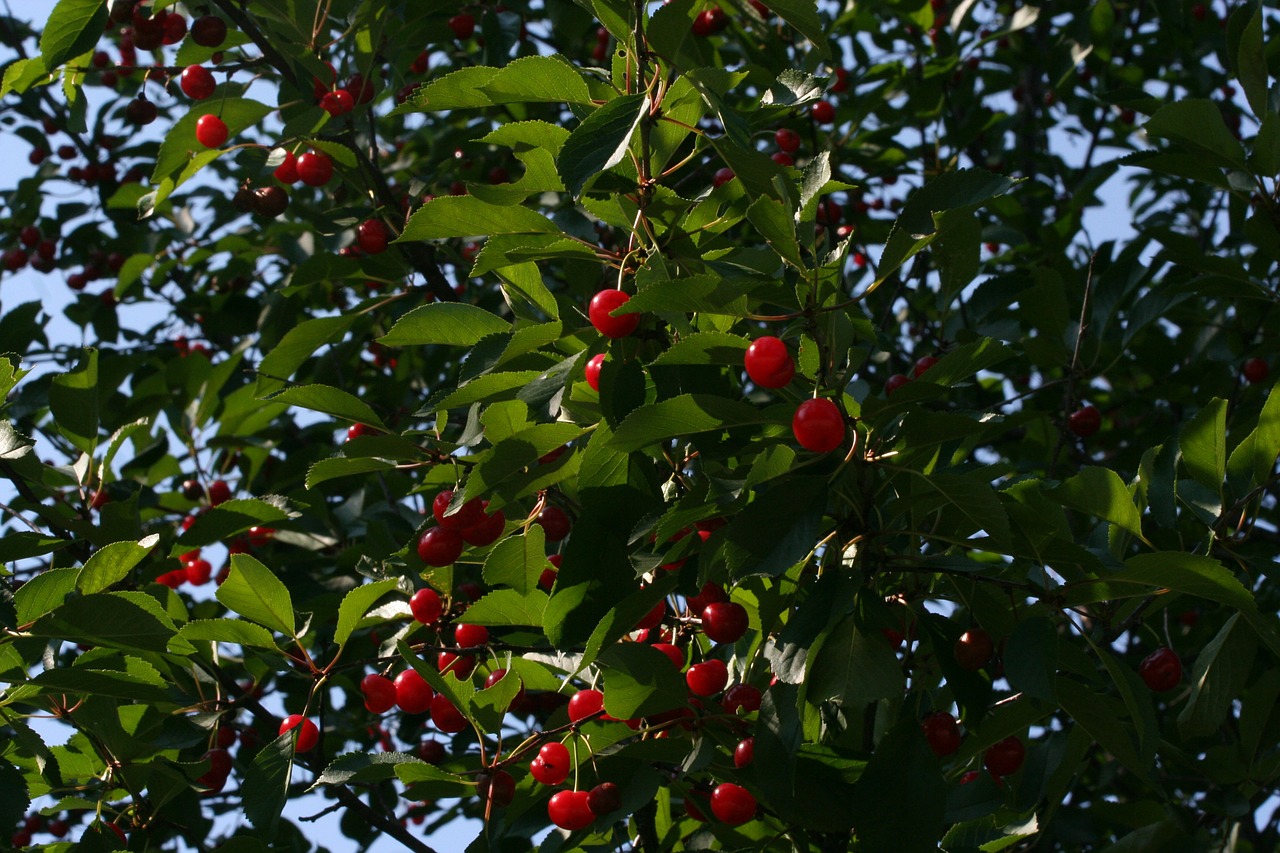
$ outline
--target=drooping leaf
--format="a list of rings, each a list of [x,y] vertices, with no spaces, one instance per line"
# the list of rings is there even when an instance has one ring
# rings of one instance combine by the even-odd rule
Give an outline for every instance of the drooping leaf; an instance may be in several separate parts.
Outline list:
[[[295,636],[295,619],[291,595],[288,589],[275,573],[249,554],[234,554],[231,558],[230,572],[227,578],[218,588],[216,597],[227,608],[254,622],[290,637]]]

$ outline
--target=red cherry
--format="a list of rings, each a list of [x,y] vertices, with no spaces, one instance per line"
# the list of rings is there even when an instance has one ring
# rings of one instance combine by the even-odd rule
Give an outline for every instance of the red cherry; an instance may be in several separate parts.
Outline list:
[[[776,389],[786,386],[795,374],[795,364],[786,346],[779,338],[771,336],[762,336],[754,341],[748,348],[744,357],[744,367],[752,382],[763,388]]]
[[[903,386],[910,382],[910,378],[903,374],[893,374],[886,380],[884,388],[885,388],[886,397],[890,395]]]
[[[835,80],[830,87],[830,91],[837,93],[847,91],[849,87],[849,71],[842,67],[835,68]]]
[[[360,683],[360,688],[364,698],[364,705],[369,712],[376,714],[381,714],[387,711],[396,704],[397,697],[399,692],[394,682],[383,676],[371,673],[365,676]]]
[[[299,180],[298,167],[298,157],[290,152],[286,152],[284,160],[277,166],[273,172],[275,179],[285,184],[294,184]]]
[[[1087,405],[1071,413],[1068,417],[1067,425],[1069,430],[1078,437],[1087,438],[1097,433],[1101,426],[1101,416],[1099,410],[1091,405]]]
[[[913,378],[919,378],[940,360],[932,356],[924,356],[917,361],[913,368]]]
[[[559,542],[567,537],[571,529],[571,523],[564,510],[553,504],[547,504],[535,519],[535,522],[543,527],[545,537],[547,542]]]
[[[595,821],[595,815],[589,807],[589,793],[585,791],[559,791],[548,801],[548,815],[553,824],[565,830],[574,831],[584,829]]]
[[[220,148],[228,139],[229,131],[224,121],[216,115],[207,114],[200,117],[197,121],[195,134],[198,142],[203,146],[210,149]]]
[[[989,633],[981,628],[973,628],[961,635],[954,644],[953,655],[958,665],[963,669],[970,671],[976,671],[982,668],[990,660],[994,650],[994,643]]]
[[[955,753],[960,747],[962,738],[957,722],[951,714],[942,711],[929,715],[922,723],[922,730],[933,753],[941,758]]]
[[[452,703],[445,694],[437,694],[431,702],[430,707],[432,721],[441,732],[453,734],[463,731],[469,725],[467,719]]]
[[[223,480],[215,480],[209,487],[208,493],[210,506],[217,506],[231,499],[232,494],[229,485]]]
[[[484,511],[481,521],[474,525],[466,528],[461,531],[462,538],[469,544],[476,547],[484,547],[491,544],[501,537],[505,529],[506,518],[502,510],[496,510],[491,516]],[[488,507],[488,501],[480,501],[482,509]]]
[[[602,366],[606,356],[603,352],[594,356],[589,360],[584,369],[585,378],[589,386],[598,393],[600,391],[599,378]]]
[[[1208,11],[1204,3],[1197,3],[1191,7],[1191,13],[1196,21],[1203,21],[1206,19]]]
[[[699,13],[695,18],[691,26],[692,34],[702,38],[706,38],[726,28],[728,24],[728,18],[725,12],[717,6]]]
[[[478,498],[467,501],[453,513],[447,514],[455,494],[454,490],[443,490],[434,497],[432,504],[432,514],[441,527],[461,532],[480,523],[484,520],[484,506]]]
[[[328,156],[319,152],[307,152],[297,158],[297,174],[300,180],[308,186],[317,187],[327,184],[333,175],[333,164]]]
[[[210,762],[210,769],[196,780],[200,786],[214,791],[220,791],[224,785],[232,769],[232,758],[229,752],[224,748],[210,749],[202,756],[201,760]]]
[[[689,688],[696,695],[707,697],[715,695],[724,689],[728,682],[729,676],[727,666],[722,660],[712,659],[694,665],[686,672],[686,681]]]
[[[618,785],[612,782],[603,782],[590,790],[588,794],[588,807],[596,816],[603,816],[619,810],[622,805],[621,793]]]
[[[597,293],[590,302],[588,313],[590,321],[597,331],[609,338],[614,339],[625,337],[633,333],[638,326],[640,318],[640,314],[625,314],[618,316],[611,316],[611,312],[627,303],[630,299],[629,295],[619,290],[605,290]]]
[[[653,647],[668,657],[677,669],[682,669],[685,662],[685,655],[678,647],[669,643],[655,643]]]
[[[1183,668],[1178,656],[1172,649],[1161,647],[1143,659],[1139,666],[1139,675],[1148,688],[1155,692],[1164,692],[1174,689],[1181,681]]]
[[[602,710],[604,706],[604,697],[600,691],[592,689],[585,689],[577,692],[570,698],[568,706],[568,715],[571,722],[578,723]]]
[[[395,703],[402,711],[412,714],[418,714],[426,712],[431,706],[434,692],[430,686],[416,670],[410,668],[399,673],[393,682],[395,693]]]
[[[163,44],[168,45],[176,44],[186,36],[187,30],[186,19],[181,15],[171,11],[165,18],[163,22]]]
[[[988,747],[984,754],[984,765],[993,776],[1000,777],[1007,776],[1017,771],[1022,765],[1025,759],[1025,747],[1021,740],[1015,736],[1010,736]]]
[[[362,436],[372,434],[376,432],[373,428],[365,424],[357,423],[348,427],[346,435],[346,442]]]
[[[549,742],[541,747],[537,756],[531,764],[531,773],[538,782],[547,785],[558,785],[567,778],[572,769],[572,762],[569,750],[560,742]]]
[[[781,166],[787,167],[794,166],[794,160],[791,155],[784,152],[775,152],[770,156],[773,161]]]
[[[463,13],[455,16],[449,19],[448,24],[456,39],[460,41],[465,41],[469,39],[473,36],[475,29],[475,19],[471,14]]]
[[[495,808],[504,808],[510,805],[514,800],[515,788],[514,778],[504,770],[497,770],[492,775],[482,774],[477,777],[477,792],[482,799],[489,800]]]
[[[212,566],[207,560],[201,559],[196,559],[185,563],[185,569],[188,582],[194,585],[202,585],[207,583],[212,577]]]
[[[747,684],[736,684],[726,692],[722,702],[725,709],[731,713],[751,713],[759,710],[762,699],[762,693],[758,688]]]
[[[752,820],[755,816],[757,805],[754,796],[744,788],[732,783],[722,783],[713,790],[711,797],[711,812],[720,820],[732,826],[737,826]]]
[[[835,119],[835,110],[834,106],[830,101],[823,99],[812,104],[810,108],[810,112],[813,119],[820,124],[827,125],[832,124]]]
[[[424,624],[431,624],[437,621],[442,613],[442,604],[440,596],[434,589],[424,588],[416,591],[408,602],[413,618],[418,622]]]
[[[462,656],[449,652],[440,652],[437,657],[437,668],[441,675],[452,672],[461,680],[468,678],[474,670],[476,663],[475,659],[469,656]]]
[[[320,107],[332,117],[338,117],[354,110],[355,100],[350,92],[342,89],[326,92],[320,100]]]
[[[437,764],[444,760],[447,756],[447,752],[443,743],[435,740],[426,740],[419,745],[416,751],[417,757],[430,764]]]
[[[1244,377],[1250,384],[1259,384],[1263,382],[1268,378],[1269,372],[1269,365],[1264,359],[1255,357],[1248,360],[1244,363],[1242,371]]]
[[[713,177],[713,187],[718,188],[733,180],[736,176],[732,169],[726,167],[722,167],[716,171]]]
[[[815,398],[806,400],[799,405],[793,417],[792,426],[793,433],[798,443],[807,450],[822,453],[830,452],[841,446],[845,439],[845,426],[843,418],[839,410],[831,400],[826,398]]]
[[[367,81],[362,74],[356,73],[349,76],[345,89],[354,99],[357,104],[368,104],[373,100],[376,94],[375,82],[371,79]]]
[[[734,764],[736,768],[740,769],[752,763],[754,756],[754,737],[748,737],[737,744],[734,751]]]
[[[367,254],[372,255],[379,254],[385,251],[391,235],[386,225],[380,220],[371,220],[361,222],[357,230],[357,242],[360,248]]]
[[[19,240],[25,246],[30,247],[34,247],[41,241],[42,237],[40,230],[37,226],[31,225],[26,225],[19,232]]]
[[[179,85],[183,93],[194,100],[203,100],[211,96],[216,88],[216,82],[212,73],[202,65],[194,64],[185,68],[180,75]]]
[[[10,271],[16,271],[23,268],[28,263],[29,257],[26,251],[16,246],[5,251],[3,255],[3,263],[5,268]],[[70,287],[71,283],[69,276],[68,284]]]
[[[703,630],[707,637],[718,643],[734,643],[744,635],[749,625],[749,619],[745,608],[735,602],[726,601],[710,603],[700,612]]]
[[[225,41],[227,34],[227,25],[223,20],[213,15],[205,15],[194,20],[191,25],[190,32],[191,39],[199,46],[210,48],[215,48],[219,46]]]
[[[309,719],[299,714],[292,714],[285,718],[279,728],[278,734],[282,735],[286,732],[298,728],[295,743],[295,753],[301,753],[308,752],[316,746],[319,736],[317,725]]]
[[[801,146],[801,139],[799,134],[795,131],[788,128],[780,128],[775,133],[775,142],[781,151],[792,154],[798,151]]]
[[[688,608],[691,614],[697,615],[701,614],[705,607],[711,603],[728,601],[728,597],[724,589],[717,584],[709,582],[703,585],[698,595],[687,597]]]
[[[461,535],[458,531],[443,527],[432,527],[421,536],[417,548],[420,559],[429,566],[442,567],[450,565],[456,561],[464,549],[464,542]]]
[[[489,631],[485,626],[469,624],[458,624],[455,628],[455,642],[461,648],[479,647],[485,645],[489,640]]]

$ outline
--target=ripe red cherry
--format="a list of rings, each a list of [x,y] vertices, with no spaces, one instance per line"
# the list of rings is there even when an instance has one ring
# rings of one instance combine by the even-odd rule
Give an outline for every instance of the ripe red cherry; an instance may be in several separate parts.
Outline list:
[[[655,643],[653,647],[668,657],[677,669],[682,669],[685,662],[685,655],[678,647],[669,643]]]
[[[600,691],[592,689],[585,689],[577,692],[570,698],[568,706],[568,715],[572,723],[578,723],[602,710],[604,706],[604,697]]]
[[[710,603],[700,612],[703,630],[707,637],[718,643],[734,643],[745,634],[749,624],[748,614],[744,608],[735,602],[726,601]]]
[[[690,690],[697,695],[706,697],[714,695],[723,690],[727,684],[729,676],[727,666],[722,660],[712,659],[694,665],[686,672],[686,681]]]
[[[298,167],[298,157],[294,154],[290,152],[286,152],[284,160],[277,166],[273,172],[275,179],[286,184],[294,184],[299,180]]]
[[[209,48],[215,48],[219,46],[225,41],[227,34],[227,25],[223,20],[213,15],[205,15],[194,20],[190,28],[190,36],[197,45]]]
[[[1139,675],[1148,688],[1155,692],[1163,692],[1174,689],[1180,683],[1182,676],[1182,664],[1177,654],[1171,649],[1163,647],[1149,654],[1139,665]]]
[[[962,738],[957,722],[951,714],[942,711],[929,715],[922,723],[922,731],[933,753],[941,758],[955,753],[960,747]]]
[[[417,549],[420,559],[428,565],[436,567],[448,566],[455,562],[461,554],[464,547],[464,541],[458,531],[443,527],[432,527],[423,534],[419,541]]]
[[[485,626],[469,624],[458,624],[455,628],[455,641],[460,648],[476,647],[485,645],[489,639],[489,632]]]
[[[591,323],[599,332],[609,338],[614,339],[625,337],[633,333],[638,326],[640,318],[640,314],[626,314],[618,316],[611,316],[611,312],[620,307],[629,301],[629,295],[619,290],[603,290],[594,296],[589,305],[588,315]]]
[[[491,774],[482,774],[477,777],[477,792],[482,799],[489,800],[495,808],[504,808],[510,805],[514,800],[515,786],[514,778],[504,770],[498,770]]]
[[[762,698],[762,693],[756,686],[745,684],[736,684],[727,691],[722,701],[724,708],[731,713],[751,713],[759,710]]]
[[[994,650],[994,643],[989,633],[981,628],[973,628],[961,635],[953,646],[953,655],[958,665],[963,669],[970,671],[976,671],[982,668],[990,660]]]
[[[180,76],[179,85],[184,94],[195,100],[203,100],[211,96],[216,88],[216,82],[211,72],[202,65],[195,64],[185,67]]]
[[[770,156],[773,161],[781,166],[787,167],[794,166],[794,160],[792,156],[784,152],[775,152]]]
[[[754,796],[744,788],[732,783],[722,783],[713,790],[711,797],[711,812],[720,820],[732,826],[737,826],[752,820],[755,816],[757,805]]]
[[[925,356],[917,360],[913,368],[913,378],[919,378],[940,360],[932,356]]]
[[[1208,10],[1204,3],[1198,3],[1192,6],[1191,11],[1192,16],[1198,21],[1203,21],[1206,19]]]
[[[292,714],[285,718],[279,728],[278,734],[282,735],[286,732],[297,728],[297,733],[295,743],[295,753],[301,753],[307,752],[315,747],[318,741],[319,733],[316,724],[309,719],[299,714]]]
[[[467,728],[468,723],[465,717],[444,694],[437,694],[431,702],[430,708],[432,721],[441,732],[448,733],[457,733]]]
[[[31,225],[26,225],[19,232],[19,240],[24,246],[31,247],[36,246],[42,238],[40,230],[37,226]]]
[[[1267,378],[1269,374],[1269,365],[1264,359],[1255,357],[1248,360],[1244,363],[1242,371],[1244,377],[1250,384],[1258,384],[1264,382]]]
[[[535,519],[535,522],[543,527],[544,533],[547,542],[559,542],[567,537],[571,529],[571,523],[564,510],[553,504],[547,504]]]
[[[333,175],[333,164],[328,156],[319,152],[307,152],[297,158],[297,174],[300,180],[308,186],[317,187],[327,184]]]
[[[357,230],[357,242],[359,246],[365,253],[370,255],[379,254],[385,251],[391,235],[386,225],[380,220],[366,220],[360,224]]]
[[[734,764],[736,768],[740,769],[751,764],[754,758],[754,737],[748,737],[737,744],[734,751]]]
[[[1002,777],[1009,775],[1017,771],[1022,765],[1025,759],[1025,747],[1021,740],[1015,736],[1010,736],[988,747],[984,754],[984,765],[993,776]]]
[[[713,177],[713,187],[718,188],[733,180],[736,176],[732,169],[726,167],[722,167],[716,171]]]
[[[365,676],[360,683],[360,688],[364,698],[364,704],[367,710],[375,714],[382,714],[395,705],[398,693],[395,683],[383,676],[371,673]]]
[[[471,38],[475,30],[475,19],[471,14],[463,13],[455,16],[449,19],[448,24],[456,39],[460,41],[464,41]]]
[[[395,703],[403,712],[414,714],[424,713],[431,707],[434,691],[421,675],[415,669],[406,669],[397,675],[394,681],[395,695]]]
[[[589,807],[589,793],[585,791],[559,791],[548,801],[548,816],[556,826],[566,830],[573,831],[584,829],[595,821],[595,815]]]
[[[502,510],[496,510],[491,516],[486,512],[482,513],[482,520],[476,524],[462,530],[461,534],[464,540],[469,544],[476,547],[486,547],[500,538],[505,528],[505,515]],[[487,508],[489,501],[480,501],[481,508]]]
[[[484,514],[483,505],[479,499],[474,499],[467,501],[452,514],[446,514],[455,494],[454,490],[443,490],[434,497],[432,504],[432,513],[437,522],[443,527],[454,530],[461,531],[480,523],[484,520]]]
[[[603,782],[591,789],[588,795],[588,807],[596,816],[604,816],[618,810],[622,806],[621,793],[618,785],[612,782]]]
[[[544,785],[558,785],[567,778],[572,768],[572,763],[569,751],[561,742],[549,742],[541,747],[537,756],[531,764],[530,770],[535,779]]]
[[[430,624],[436,622],[442,614],[442,603],[439,595],[434,589],[424,588],[416,591],[409,601],[410,610],[415,621],[424,624]]]
[[[348,91],[341,89],[326,92],[320,100],[320,107],[332,117],[337,117],[353,111],[355,104],[355,99]]]
[[[437,669],[442,675],[450,672],[455,673],[460,680],[467,679],[474,670],[476,663],[475,659],[469,656],[462,656],[449,652],[440,652],[437,657]]]
[[[1081,438],[1087,438],[1097,433],[1101,426],[1101,416],[1099,410],[1090,404],[1071,413],[1068,417],[1067,425],[1069,430],[1075,435]]]
[[[215,480],[210,484],[208,492],[210,506],[216,506],[231,499],[231,490],[227,483],[223,480]]]
[[[886,397],[890,395],[903,386],[910,382],[910,378],[903,374],[892,374],[886,381],[884,386]]]
[[[835,119],[835,110],[834,105],[829,101],[824,99],[816,102],[810,107],[810,112],[813,119],[820,124],[828,125],[833,123]]]
[[[728,24],[728,18],[725,12],[717,6],[711,9],[703,11],[696,16],[691,26],[692,34],[702,38],[706,38],[726,28]]]
[[[600,391],[599,378],[602,366],[606,356],[603,352],[592,357],[588,362],[584,369],[585,378],[589,386],[598,393]]]
[[[799,150],[801,143],[801,138],[797,132],[788,128],[780,128],[775,133],[775,142],[781,151],[792,154]]]
[[[232,759],[230,753],[224,748],[208,750],[201,758],[210,762],[210,769],[196,780],[201,787],[217,792],[223,788],[232,769]],[[49,830],[52,831],[52,824]]]
[[[228,140],[229,131],[224,121],[216,115],[207,114],[200,117],[197,121],[195,134],[198,142],[203,146],[210,149],[219,148]]]
[[[835,404],[827,398],[814,398],[806,400],[799,405],[793,417],[792,426],[793,433],[798,443],[807,450],[822,453],[832,451],[843,444],[845,437],[845,426],[843,418]]]
[[[776,389],[786,386],[795,374],[795,364],[786,346],[779,338],[771,336],[762,336],[754,341],[748,348],[744,357],[744,367],[752,382],[763,388]]]

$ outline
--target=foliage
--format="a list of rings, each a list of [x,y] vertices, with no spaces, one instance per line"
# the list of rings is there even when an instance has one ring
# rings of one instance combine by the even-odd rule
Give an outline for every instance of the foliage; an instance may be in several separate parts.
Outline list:
[[[48,333],[46,307],[6,280],[0,317],[0,531],[0,848],[312,850],[318,841],[280,812],[310,790],[331,801],[355,845],[387,834],[410,850],[431,851],[421,832],[467,815],[485,820],[469,851],[726,850],[1276,849],[1276,818],[1255,819],[1280,777],[1280,599],[1267,578],[1275,563],[1280,400],[1266,374],[1280,339],[1280,103],[1269,79],[1280,58],[1269,10],[1170,0],[1010,3],[907,0],[629,3],[619,0],[486,3],[227,0],[191,4],[62,0],[39,29],[4,17],[6,130],[31,144],[34,169],[4,196],[5,267],[63,273],[82,347]],[[543,785],[529,769],[542,746],[562,740],[572,756],[567,781]],[[1133,233],[1096,215],[1123,168]],[[780,338],[792,359],[757,375],[747,347],[762,335]],[[216,149],[196,141],[201,116],[220,115],[231,137]],[[409,597],[427,588],[443,597],[443,616],[413,619]],[[593,295],[618,288],[631,297],[620,310],[587,316]],[[616,783],[590,807],[564,796],[547,813],[552,794]],[[303,726],[280,733],[286,713],[319,725],[314,749]],[[204,95],[192,64],[212,68],[217,90]],[[556,777],[557,751],[533,772]],[[600,688],[604,707],[578,717]]]

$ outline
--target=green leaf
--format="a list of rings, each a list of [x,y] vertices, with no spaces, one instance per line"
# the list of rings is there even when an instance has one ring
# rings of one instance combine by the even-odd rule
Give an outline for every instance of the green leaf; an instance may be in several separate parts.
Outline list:
[[[11,92],[24,93],[38,81],[44,80],[49,76],[49,72],[43,60],[39,57],[15,60],[9,63],[5,70],[2,83],[0,83],[0,97],[4,97]]]
[[[311,384],[288,387],[266,398],[267,402],[281,403],[295,407],[316,411],[355,423],[365,424],[381,430],[388,429],[377,414],[367,403],[346,391],[323,384]]]
[[[1183,462],[1192,478],[1215,494],[1220,495],[1226,475],[1226,433],[1227,401],[1220,398],[1215,398],[1182,428],[1179,441]]]
[[[276,644],[271,633],[259,625],[237,619],[223,618],[195,619],[183,625],[177,634],[189,642],[212,642],[225,643],[255,648],[276,649]]]
[[[339,647],[344,646],[359,622],[379,599],[398,588],[398,582],[394,579],[387,579],[356,587],[345,595],[339,608],[337,623],[333,640]]]
[[[169,640],[176,634],[176,628],[154,598],[144,593],[134,592],[112,592],[87,595],[72,599],[39,619],[31,629],[33,636],[56,638],[86,645],[145,651],[167,652]]]
[[[1136,732],[1119,711],[1123,706],[1116,698],[1096,693],[1087,686],[1067,677],[1057,677],[1055,694],[1063,710],[1095,740],[1105,750],[1145,782],[1150,783],[1151,762],[1144,759],[1138,750]]]
[[[420,207],[411,216],[403,232],[396,242],[400,242],[521,233],[557,233],[560,229],[542,214],[523,206],[490,204],[472,195],[438,196]]]
[[[1020,621],[1009,639],[1003,657],[1006,675],[1014,689],[1021,691],[1032,697],[1050,702],[1054,702],[1054,683],[1058,659],[1058,643],[1056,627],[1049,619],[1042,617],[1033,617]]]
[[[733,518],[721,534],[724,538],[723,555],[731,576],[739,578],[754,574],[781,575],[811,552],[818,541],[827,499],[827,484],[825,478],[812,476],[796,476],[773,482],[767,490],[757,494],[750,504]]]
[[[1183,552],[1168,551],[1136,555],[1126,560],[1124,569],[1099,579],[1068,584],[1068,603],[1079,604],[1119,597],[1149,594],[1159,589],[1166,589],[1217,602],[1239,611],[1248,617],[1257,614],[1257,608],[1251,593],[1225,566],[1210,557]]]
[[[1163,106],[1153,115],[1144,128],[1149,135],[1174,141],[1218,168],[1246,169],[1246,162],[1243,147],[1226,126],[1219,106],[1209,99],[1186,99]]]
[[[473,795],[475,790],[474,783],[463,777],[454,774],[424,762],[406,762],[395,765],[395,776],[406,785],[415,797],[456,797]]]
[[[780,257],[798,270],[804,271],[805,267],[800,254],[800,247],[796,236],[793,212],[781,202],[762,195],[748,208],[747,219]]]
[[[636,94],[616,97],[586,117],[570,135],[563,145],[557,158],[557,166],[566,189],[576,198],[580,195],[586,182],[592,177],[612,167],[621,161],[627,152],[632,136],[649,109],[650,101],[646,95]]]
[[[979,531],[985,531],[992,541],[1007,541],[1010,534],[1008,515],[991,485],[981,474],[958,475],[940,472],[928,475],[913,469],[907,469],[914,479],[911,494],[917,502],[915,508],[922,511],[940,510],[945,533],[956,538],[967,538]]]
[[[39,43],[42,63],[46,69],[55,69],[71,58],[91,51],[102,36],[108,19],[108,10],[102,0],[59,0],[45,24]]]
[[[1263,117],[1275,114],[1268,106],[1268,88],[1269,74],[1267,50],[1264,38],[1264,24],[1260,5],[1255,10],[1241,33],[1237,52],[1234,58],[1235,71],[1249,105],[1256,117]]]
[[[1228,464],[1236,494],[1243,495],[1255,487],[1268,481],[1277,458],[1280,454],[1280,392],[1275,385],[1270,391],[1259,415],[1257,426],[1231,453]]]
[[[300,366],[322,346],[333,343],[343,337],[357,319],[353,314],[344,316],[316,318],[301,322],[288,331],[284,336],[259,364],[254,396],[260,398],[285,386],[286,382]]]
[[[701,365],[714,364],[741,366],[745,352],[751,343],[742,337],[723,332],[697,332],[676,342],[651,362],[650,366],[674,365],[683,364]]]
[[[97,445],[99,428],[98,351],[93,348],[86,348],[84,358],[78,371],[56,375],[49,390],[49,405],[60,433],[78,448],[87,453],[93,453]]]
[[[30,438],[16,431],[9,420],[0,421],[0,461],[20,459],[32,452],[36,443]]]
[[[849,798],[851,810],[859,841],[867,849],[911,853],[937,850],[937,839],[942,835],[946,786],[938,760],[924,739],[919,723],[912,717],[902,717],[880,741]],[[910,802],[911,808],[902,807]]]
[[[15,592],[13,597],[18,625],[24,625],[48,613],[61,606],[71,592],[76,589],[81,570],[77,568],[46,569],[34,576]]]
[[[90,594],[100,592],[121,580],[153,550],[160,538],[156,533],[137,542],[119,542],[108,545],[96,552],[85,562],[77,581],[77,587],[81,593]]]
[[[23,559],[45,555],[61,549],[69,545],[70,541],[46,536],[35,532],[19,531],[15,532],[7,532],[0,539],[0,563],[8,563]]]
[[[632,413],[619,425],[610,445],[620,451],[631,452],[668,439],[706,432],[718,432],[731,427],[772,422],[761,411],[748,404],[718,396],[697,394],[685,394],[641,407]]]
[[[368,784],[397,778],[401,767],[408,765],[419,765],[430,767],[426,762],[414,756],[399,752],[355,752],[341,755],[331,761],[313,784],[312,789],[324,785]]]
[[[279,821],[288,797],[294,754],[294,730],[290,730],[269,743],[260,750],[244,774],[240,799],[244,815],[267,840],[275,838]]]
[[[324,482],[344,477],[394,470],[395,463],[373,457],[334,457],[316,462],[308,470],[305,484],[307,489],[312,489]]]
[[[16,767],[6,761],[0,761],[0,825],[7,827],[15,827],[22,821],[30,804],[29,788],[22,772]]]
[[[522,626],[541,627],[543,623],[543,614],[549,598],[545,592],[535,588],[524,594],[512,589],[500,589],[488,593],[472,604],[456,621],[463,623],[493,626]]]
[[[295,637],[295,618],[290,592],[281,580],[269,569],[255,558],[247,554],[234,554],[231,558],[231,566],[228,578],[217,590],[216,597],[227,608],[254,622],[290,637]]]
[[[399,319],[388,334],[380,339],[380,343],[393,346],[414,346],[434,344],[457,346],[472,346],[488,335],[506,332],[511,328],[509,323],[478,307],[459,303],[432,303],[413,310]]]
[[[617,719],[632,719],[659,713],[683,706],[688,696],[688,688],[680,672],[663,653],[647,645],[635,643],[614,644],[599,656],[598,663],[604,671],[604,691],[606,712]]]
[[[483,569],[483,580],[490,586],[508,586],[522,596],[537,588],[542,571],[548,567],[544,533],[541,525],[531,525],[523,535],[508,536],[499,542],[487,556]]]
[[[769,9],[793,27],[810,41],[815,51],[819,56],[826,57],[830,55],[829,46],[829,34],[818,12],[816,0],[776,0],[768,5]]]
[[[235,97],[219,97],[215,106],[196,106],[168,130],[156,156],[156,164],[151,177],[151,185],[159,187],[163,179],[181,175],[172,182],[172,188],[180,185],[195,174],[201,168],[216,159],[223,152],[206,150],[196,139],[195,130],[199,117],[215,111],[228,126],[229,140],[233,141],[236,134],[262,121],[274,108],[250,99]]]
[[[721,315],[744,316],[748,309],[747,298],[741,287],[733,281],[713,275],[693,275],[676,279],[662,279],[642,285],[638,293],[625,304],[619,314],[647,312],[698,312]]]
[[[188,530],[184,531],[172,548],[170,556],[178,556],[190,550],[227,539],[256,526],[269,526],[296,516],[295,512],[285,509],[285,500],[275,495],[268,498],[232,499],[202,512]]]
[[[1241,624],[1239,613],[1232,615],[1213,638],[1198,654],[1190,678],[1191,692],[1177,719],[1182,736],[1190,738],[1208,737],[1218,731],[1235,701],[1239,698],[1247,683],[1257,650],[1257,638]]]
[[[150,676],[135,673],[112,670],[91,670],[84,667],[60,667],[42,672],[28,683],[46,694],[70,694],[80,696],[100,696],[159,705],[176,705],[164,680],[154,673]]]
[[[868,703],[899,697],[906,686],[901,666],[890,646],[877,630],[868,635],[859,631],[854,616],[844,616],[821,642],[809,664],[809,678],[805,695],[807,700],[815,703],[831,701],[843,706],[848,711],[861,711]]]
[[[1048,494],[1066,506],[1113,523],[1141,538],[1141,517],[1128,488],[1114,471],[1100,467],[1085,467],[1078,474],[1056,488],[1048,490]]]
[[[590,104],[590,91],[580,71],[570,62],[560,55],[522,57],[500,69],[483,66],[459,69],[418,88],[393,114],[475,108],[516,103]]]

